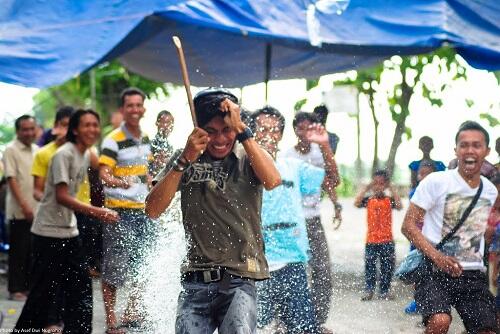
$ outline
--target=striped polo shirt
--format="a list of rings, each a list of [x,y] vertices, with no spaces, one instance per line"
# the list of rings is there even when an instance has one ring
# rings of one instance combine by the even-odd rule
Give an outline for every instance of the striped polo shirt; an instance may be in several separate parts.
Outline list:
[[[150,143],[149,139],[146,135],[142,134],[140,140],[131,135],[124,123],[119,127],[106,136],[102,143],[101,152],[98,163],[111,167],[113,176],[118,177],[132,177],[134,182],[129,189],[120,188],[104,187],[105,199],[105,206],[109,208],[136,209],[140,209],[145,207],[145,199],[148,193],[147,175],[148,173],[148,163],[151,158]]]

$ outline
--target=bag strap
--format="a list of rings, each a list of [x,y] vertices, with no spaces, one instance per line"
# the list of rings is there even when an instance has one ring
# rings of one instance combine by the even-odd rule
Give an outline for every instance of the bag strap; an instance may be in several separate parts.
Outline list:
[[[480,196],[483,188],[483,184],[481,179],[480,182],[479,187],[474,197],[469,205],[463,213],[459,221],[451,231],[436,245],[436,249],[440,249],[457,231],[463,224],[469,215],[479,199]]]

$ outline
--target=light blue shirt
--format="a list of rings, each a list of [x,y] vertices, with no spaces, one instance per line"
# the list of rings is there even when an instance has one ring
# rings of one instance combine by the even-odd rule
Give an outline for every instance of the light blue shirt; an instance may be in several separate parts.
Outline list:
[[[320,191],[325,173],[323,169],[294,158],[281,157],[277,159],[276,166],[281,176],[282,184],[271,191],[263,191],[262,218],[263,231],[265,246],[265,255],[270,266],[276,267],[290,263],[307,262],[309,257],[308,253],[309,247],[305,220],[302,205],[302,195],[314,194]]]

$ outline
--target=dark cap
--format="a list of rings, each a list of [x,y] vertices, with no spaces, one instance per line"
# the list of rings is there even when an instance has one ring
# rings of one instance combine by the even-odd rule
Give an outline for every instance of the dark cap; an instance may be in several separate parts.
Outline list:
[[[220,104],[223,101],[227,98],[228,99],[235,103],[238,103],[238,100],[236,96],[226,89],[222,88],[217,88],[209,88],[201,91],[196,94],[193,100],[195,108],[195,111],[198,123],[198,126],[202,127],[206,125],[212,119],[217,116],[224,117],[226,114],[219,110]]]

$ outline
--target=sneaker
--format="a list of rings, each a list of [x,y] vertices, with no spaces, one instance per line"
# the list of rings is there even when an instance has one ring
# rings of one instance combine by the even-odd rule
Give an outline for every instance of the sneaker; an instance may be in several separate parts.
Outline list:
[[[384,293],[382,293],[379,295],[379,299],[384,300],[393,300],[395,299],[393,295],[388,292]]]
[[[410,302],[404,310],[405,313],[408,314],[414,314],[418,313],[417,308],[416,302],[414,300]]]
[[[373,292],[365,292],[361,299],[361,301],[369,301],[373,299],[373,294],[374,296]]]

